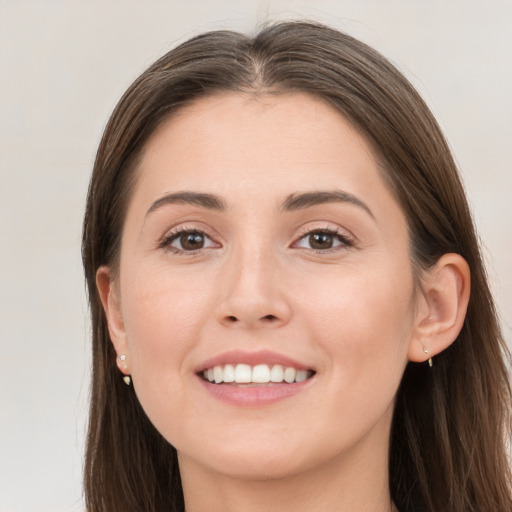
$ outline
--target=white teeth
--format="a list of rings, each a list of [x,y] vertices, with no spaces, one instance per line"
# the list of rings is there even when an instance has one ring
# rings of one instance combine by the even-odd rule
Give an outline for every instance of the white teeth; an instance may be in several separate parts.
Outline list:
[[[220,366],[215,366],[213,369],[215,383],[219,383],[223,381],[223,368]]]
[[[287,367],[284,371],[284,380],[288,383],[293,383],[295,380],[296,375],[296,371],[295,369],[291,367]]]
[[[236,365],[228,364],[223,366],[219,365],[203,371],[203,378],[214,384],[227,383],[250,384],[280,383],[284,382],[288,383],[303,382],[312,376],[313,372],[306,370],[298,370],[292,367],[284,367],[278,364],[271,366],[264,364],[257,365],[253,367],[246,364],[238,364]]]
[[[224,366],[224,371],[223,382],[227,383],[231,383],[235,381],[235,369],[233,365],[229,364]]]
[[[301,382],[307,380],[308,376],[308,372],[305,370],[299,370],[296,372],[295,381],[296,382]]]
[[[252,380],[252,375],[251,368],[249,365],[243,364],[238,364],[235,368],[235,382],[238,383],[250,383]]]
[[[252,382],[257,383],[268,383],[270,380],[270,370],[267,365],[261,364],[263,365],[258,365],[253,367],[252,376]]]
[[[284,377],[284,370],[282,366],[280,365],[274,365],[271,370],[270,373],[270,381],[276,383],[282,382]]]

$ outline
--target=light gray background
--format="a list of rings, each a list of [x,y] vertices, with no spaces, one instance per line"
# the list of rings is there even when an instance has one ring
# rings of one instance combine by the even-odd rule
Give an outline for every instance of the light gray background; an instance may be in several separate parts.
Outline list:
[[[279,19],[308,17],[345,30],[379,49],[404,71],[422,93],[445,130],[459,164],[483,242],[489,273],[503,318],[507,340],[511,344],[512,304],[512,210],[510,198],[512,187],[512,2],[508,0],[463,0],[201,1],[49,1],[0,0],[0,512],[78,511],[83,509],[80,482],[88,394],[89,344],[87,309],[80,260],[80,228],[87,185],[99,136],[114,105],[127,86],[150,63],[176,43],[205,30],[231,28],[252,32],[259,23]]]

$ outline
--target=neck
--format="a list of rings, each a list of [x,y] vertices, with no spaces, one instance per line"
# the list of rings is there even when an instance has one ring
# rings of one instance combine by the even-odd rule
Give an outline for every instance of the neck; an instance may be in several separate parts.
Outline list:
[[[388,464],[387,449],[381,447],[372,453],[372,457],[359,457],[357,453],[350,455],[345,454],[343,460],[335,459],[329,461],[320,467],[284,477],[250,479],[212,472],[185,458],[179,458],[185,499],[186,512],[258,512],[262,510],[285,512],[332,512],[333,510],[351,512],[396,512],[389,495]]]

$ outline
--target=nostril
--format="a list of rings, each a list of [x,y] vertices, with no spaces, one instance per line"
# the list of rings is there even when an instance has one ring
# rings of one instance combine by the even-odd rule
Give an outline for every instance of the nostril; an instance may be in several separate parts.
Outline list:
[[[257,316],[253,318],[246,318],[242,314],[240,318],[234,315],[226,315],[223,317],[224,321],[228,324],[239,324],[237,323],[246,324],[252,324],[253,320],[257,322],[262,322],[262,324],[274,324],[274,322],[278,321],[279,317],[273,314],[269,314],[259,317]]]

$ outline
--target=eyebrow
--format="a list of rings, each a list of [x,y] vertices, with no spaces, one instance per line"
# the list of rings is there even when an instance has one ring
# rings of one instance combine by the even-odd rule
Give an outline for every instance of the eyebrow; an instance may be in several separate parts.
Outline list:
[[[201,207],[212,210],[223,211],[226,209],[226,204],[221,197],[211,194],[185,191],[185,192],[172,193],[164,196],[152,203],[146,214],[146,218],[150,214],[164,205],[173,204],[187,204]]]
[[[361,208],[369,214],[374,219],[376,218],[369,207],[361,200],[353,194],[339,190],[334,190],[330,191],[316,191],[297,194],[291,194],[285,201],[282,206],[281,210],[289,212],[304,209],[318,205],[328,203],[348,203]]]
[[[368,206],[353,194],[344,191],[336,190],[330,191],[315,191],[289,195],[283,203],[281,207],[281,212],[288,212],[300,210],[319,205],[329,203],[348,203],[360,207],[365,211],[374,219],[376,219]],[[147,211],[146,217],[156,210],[165,205],[172,204],[185,204],[197,206],[211,210],[224,211],[227,209],[225,201],[219,196],[212,194],[187,191],[182,191],[165,195],[154,202]]]

